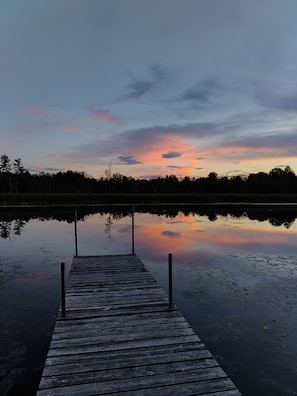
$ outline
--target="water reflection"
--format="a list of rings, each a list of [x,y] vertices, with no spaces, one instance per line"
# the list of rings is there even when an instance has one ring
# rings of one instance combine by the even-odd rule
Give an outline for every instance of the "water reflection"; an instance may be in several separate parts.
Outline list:
[[[9,221],[0,221],[0,237],[4,239],[10,238],[12,234],[15,235],[20,236],[22,231],[25,227],[26,221],[21,220],[19,219],[15,219],[17,220]]]
[[[297,207],[293,206],[254,206],[249,205],[247,208],[245,205],[239,206],[199,206],[185,207],[172,205],[168,207],[157,205],[152,206],[142,205],[136,205],[136,213],[148,213],[172,219],[178,218],[180,212],[186,217],[191,217],[197,215],[201,217],[205,217],[212,222],[216,222],[219,217],[255,220],[259,222],[263,222],[268,221],[272,226],[277,227],[283,226],[288,229],[292,226],[297,216]],[[38,219],[44,221],[50,220],[65,221],[71,223],[74,221],[74,208],[68,207],[20,207],[7,209],[0,206],[0,237],[4,239],[10,238],[13,235],[20,235],[29,221],[34,219]],[[121,207],[99,206],[79,207],[77,213],[77,221],[83,221],[94,214],[107,215],[106,222],[106,232],[109,236],[113,225],[113,220],[117,220],[131,216],[132,206],[126,205]]]
[[[193,327],[237,384],[245,395],[294,395],[297,347],[296,296],[297,267],[296,224],[297,209],[288,207],[234,207],[136,207],[135,209],[135,250],[163,287],[167,289],[167,254],[173,252],[174,278],[174,300]],[[1,326],[0,333],[0,373],[1,377],[0,394],[21,394],[34,395],[38,382],[60,299],[59,290],[60,262],[64,261],[69,264],[74,250],[74,208],[48,208],[0,209],[1,248],[0,267]],[[132,229],[131,207],[102,207],[77,207],[78,227],[78,249],[80,255],[130,253]]]

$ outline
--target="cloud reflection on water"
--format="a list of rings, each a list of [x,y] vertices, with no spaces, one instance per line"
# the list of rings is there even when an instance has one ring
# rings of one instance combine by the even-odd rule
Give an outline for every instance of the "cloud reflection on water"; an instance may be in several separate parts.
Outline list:
[[[142,224],[137,228],[136,237],[137,245],[141,250],[146,250],[145,246],[149,244],[149,250],[164,254],[171,252],[176,254],[184,250],[202,250],[211,249],[212,251],[227,250],[259,251],[266,252],[278,250],[287,253],[295,247],[296,235],[296,226],[289,229],[277,227],[272,227],[269,221],[259,223],[246,219],[244,221],[218,217],[216,222],[210,222],[206,218],[195,215],[185,216],[179,212],[179,222],[175,219],[171,222],[167,220],[156,224],[150,215],[146,216],[142,214],[139,218],[136,216],[135,222]]]
[[[290,374],[291,354],[295,360],[295,339],[285,351],[289,358],[282,356],[282,345],[274,339],[284,333],[282,329],[287,328],[288,334],[296,334],[295,324],[289,321],[295,306],[294,284],[297,277],[295,264],[297,256],[295,214],[272,213],[270,209],[263,208],[244,216],[240,210],[210,208],[210,212],[203,208],[189,209],[184,212],[174,207],[147,212],[139,210],[135,214],[135,251],[164,287],[167,283],[166,261],[168,253],[173,253],[174,265],[174,297],[199,334],[214,347],[215,353],[222,355],[222,360],[232,371],[234,366],[244,379],[249,371],[241,368],[241,361],[248,365],[250,371],[254,363],[248,356],[250,350],[261,346],[271,350],[277,346],[279,361],[274,364],[280,371],[282,366]],[[27,208],[14,217],[13,211],[7,210],[0,216],[0,222],[11,231],[10,238],[0,238],[1,253],[0,268],[2,275],[0,286],[1,297],[10,303],[3,305],[5,321],[0,339],[0,345],[10,345],[18,337],[35,358],[36,352],[34,346],[38,337],[49,341],[51,333],[48,329],[53,322],[59,301],[60,261],[66,261],[69,265],[74,249],[74,235],[73,208],[60,208],[57,215],[51,208],[37,213]],[[82,255],[117,254],[131,253],[132,237],[132,220],[129,208],[117,209],[112,214],[102,209],[78,208],[78,253]],[[22,363],[13,363],[13,367],[23,367],[28,379],[37,370],[30,366],[23,352]],[[232,349],[237,345],[241,348],[240,363],[234,361]],[[270,363],[260,359],[259,370],[265,370],[265,377],[270,369]],[[20,233],[14,234],[15,225],[24,223]],[[291,218],[289,229],[284,223]],[[10,367],[5,369],[9,377]],[[291,342],[288,336],[286,342]]]

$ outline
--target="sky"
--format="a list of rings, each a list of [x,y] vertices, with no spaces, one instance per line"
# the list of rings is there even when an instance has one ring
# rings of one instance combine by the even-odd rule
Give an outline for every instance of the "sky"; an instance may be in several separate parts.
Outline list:
[[[297,175],[297,0],[25,0],[0,0],[0,155],[6,155],[12,160],[20,157],[26,169],[33,173],[46,172],[77,171],[96,178],[105,177],[105,171],[140,178],[151,178],[173,174],[179,177],[203,177],[214,171],[221,177],[267,172],[276,167],[290,166]]]

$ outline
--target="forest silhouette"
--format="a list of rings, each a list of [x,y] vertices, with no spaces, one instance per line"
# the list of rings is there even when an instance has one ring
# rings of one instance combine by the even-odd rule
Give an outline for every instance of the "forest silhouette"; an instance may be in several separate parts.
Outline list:
[[[129,193],[135,194],[140,193],[160,194],[181,193],[187,194],[194,193],[208,194],[212,193],[221,194],[227,193],[246,194],[277,194],[282,193],[286,194],[297,193],[297,178],[293,170],[288,165],[284,169],[279,167],[274,168],[268,173],[262,172],[252,173],[247,176],[227,176],[219,177],[217,173],[213,172],[209,173],[207,177],[191,177],[187,176],[181,179],[172,174],[161,177],[149,179],[141,179],[123,175],[119,173],[109,174],[107,176],[96,179],[87,175],[83,172],[69,170],[65,172],[49,173],[41,172],[37,174],[32,174],[24,167],[20,158],[16,159],[12,163],[8,156],[2,155],[0,158],[0,192],[13,193]]]

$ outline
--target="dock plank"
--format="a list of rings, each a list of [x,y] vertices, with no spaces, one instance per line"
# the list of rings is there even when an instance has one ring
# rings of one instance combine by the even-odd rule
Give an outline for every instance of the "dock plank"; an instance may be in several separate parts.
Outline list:
[[[241,394],[177,309],[168,310],[168,298],[155,279],[136,255],[117,255],[115,256],[86,256],[74,258],[67,283],[66,298],[66,318],[61,318],[61,311],[57,319],[41,380],[37,396],[82,395],[165,395],[204,395],[237,396]]]

